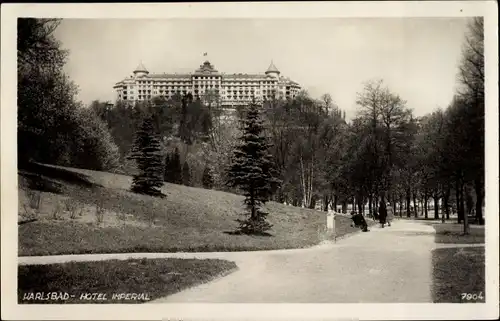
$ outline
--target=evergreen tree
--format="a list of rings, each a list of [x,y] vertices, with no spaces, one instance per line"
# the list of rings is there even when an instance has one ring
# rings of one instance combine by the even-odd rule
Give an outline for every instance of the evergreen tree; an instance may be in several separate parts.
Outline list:
[[[182,184],[186,186],[191,186],[191,175],[189,165],[187,161],[185,161],[182,168]]]
[[[261,210],[261,206],[268,201],[280,183],[276,176],[271,157],[268,151],[270,146],[264,134],[264,128],[257,105],[252,103],[249,107],[244,118],[240,119],[243,133],[240,139],[241,143],[234,151],[233,162],[228,172],[228,180],[227,184],[232,187],[236,187],[243,191],[245,196],[244,203],[248,210],[246,219],[242,220],[237,220],[240,224],[239,230],[246,234],[260,234],[270,229],[272,225],[266,221],[267,213]]]
[[[171,178],[171,182],[175,184],[182,184],[182,166],[180,160],[180,153],[178,148],[175,148],[174,152],[171,159],[170,168]]]
[[[208,189],[212,189],[213,187],[214,181],[212,173],[211,168],[207,165],[204,170],[202,178],[202,184],[204,188]]]
[[[172,158],[168,153],[165,159],[165,164],[164,177],[164,181],[167,182],[171,182],[172,178],[171,169]]]
[[[144,119],[141,126],[137,132],[132,152],[130,158],[136,160],[139,171],[139,174],[134,175],[131,190],[136,193],[145,194],[155,196],[163,196],[159,188],[163,187],[163,177],[164,171],[160,146],[160,143],[154,130],[153,121],[150,117]]]
[[[168,155],[167,156],[165,162],[165,169],[164,180],[171,183],[178,184],[182,184],[182,166],[180,160],[180,154],[178,148],[175,148],[174,152]]]

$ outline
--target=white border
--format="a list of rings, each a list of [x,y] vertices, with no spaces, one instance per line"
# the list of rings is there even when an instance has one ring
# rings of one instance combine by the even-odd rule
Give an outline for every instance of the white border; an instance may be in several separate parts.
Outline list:
[[[221,3],[133,4],[2,4],[1,18],[1,191],[2,291],[2,319],[17,320],[23,319],[156,320],[163,318],[176,319],[250,320],[261,319],[271,320],[342,319],[347,318],[380,320],[395,319],[460,319],[464,320],[481,319],[497,319],[499,314],[498,203],[498,27],[497,5],[495,1],[437,2],[360,2]],[[159,305],[18,305],[16,292],[17,272],[17,213],[16,128],[16,18],[25,16],[40,17],[81,18],[306,18],[333,17],[420,17],[485,16],[486,88],[486,195],[486,304],[179,304]]]

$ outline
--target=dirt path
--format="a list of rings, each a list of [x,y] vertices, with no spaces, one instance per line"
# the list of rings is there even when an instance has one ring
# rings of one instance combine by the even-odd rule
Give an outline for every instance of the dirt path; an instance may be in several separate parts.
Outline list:
[[[431,302],[432,269],[431,262],[431,250],[438,247],[461,247],[465,245],[445,244],[434,244],[435,231],[432,226],[413,221],[399,220],[390,227],[381,228],[374,225],[369,233],[359,233],[333,243],[328,243],[305,249],[245,252],[185,253],[143,253],[121,254],[71,255],[32,257],[19,257],[19,264],[48,264],[72,261],[94,261],[114,259],[147,258],[195,258],[202,259],[215,258],[233,261],[238,265],[239,270],[225,277],[152,302],[160,303],[167,302],[274,303],[364,303]],[[480,243],[466,246],[485,246]]]
[[[370,232],[357,235],[340,241],[335,244],[320,246],[311,249],[289,252],[281,251],[242,256],[238,263],[240,270],[224,278],[154,301],[158,303],[171,302],[263,303],[368,303],[431,302],[431,252],[434,247],[434,231],[432,227],[413,222],[397,221],[391,227],[381,228],[373,227]]]

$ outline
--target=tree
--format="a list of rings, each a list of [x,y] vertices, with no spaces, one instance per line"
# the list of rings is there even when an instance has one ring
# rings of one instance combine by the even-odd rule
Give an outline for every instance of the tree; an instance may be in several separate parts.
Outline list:
[[[18,19],[17,34],[17,60],[20,73],[29,73],[35,70],[39,72],[53,70],[60,70],[65,64],[68,52],[60,48],[60,44],[53,35],[62,19],[47,19],[25,18]]]
[[[182,184],[182,172],[183,168],[180,161],[180,153],[177,146],[172,154],[167,155],[165,163],[165,167],[164,180],[171,183],[178,184]]]
[[[211,169],[210,166],[207,165],[204,170],[202,178],[202,184],[204,188],[208,189],[212,189],[214,182]]]
[[[134,144],[132,154],[130,158],[136,161],[140,173],[134,176],[131,188],[133,192],[155,196],[164,196],[160,189],[163,185],[163,177],[164,171],[160,146],[157,134],[154,130],[153,121],[150,117],[144,119],[140,128],[136,134],[136,138]]]
[[[484,166],[485,162],[484,157],[484,140],[485,126],[484,122],[485,104],[485,97],[484,84],[485,80],[484,71],[484,19],[481,17],[474,17],[469,23],[462,51],[462,60],[459,69],[459,79],[461,86],[459,90],[459,94],[464,101],[467,107],[464,111],[468,120],[467,124],[461,129],[464,135],[468,135],[467,145],[468,171],[467,176],[473,183],[476,195],[476,204],[475,208],[477,221],[481,224],[483,224],[482,208],[484,196]]]
[[[182,184],[186,186],[191,186],[191,174],[188,162],[186,161],[185,161],[182,168]]]
[[[119,156],[119,150],[115,143],[104,122],[97,116],[93,110],[84,108],[78,108],[75,112],[76,119],[75,123],[73,144],[70,163],[75,167],[102,171],[103,170],[112,170],[118,168]]]
[[[247,218],[243,220],[238,219],[240,232],[247,234],[261,234],[273,227],[266,219],[268,213],[264,212],[261,208],[263,204],[268,201],[279,185],[272,158],[269,152],[270,145],[264,135],[264,129],[263,122],[260,117],[260,113],[257,105],[253,103],[249,105],[245,118],[241,119],[242,134],[240,138],[240,144],[234,151],[233,162],[229,169],[228,174],[229,178],[227,184],[232,187],[236,187],[243,191],[245,198],[244,203],[247,208]]]
[[[170,154],[167,154],[165,158],[165,162],[164,177],[164,181],[167,182],[171,182],[171,179],[172,175],[170,171],[172,160],[172,158]]]
[[[17,42],[18,82],[17,86],[18,122],[18,163],[21,168],[30,161],[77,167],[98,170],[110,170],[116,167],[118,158],[117,148],[105,125],[98,119],[98,115],[82,107],[81,103],[76,100],[77,87],[62,70],[69,52],[62,49],[60,43],[54,36],[54,32],[60,24],[60,19],[19,18],[17,28]]]
[[[74,118],[72,114],[76,107],[74,99],[76,92],[76,87],[62,72],[68,53],[60,48],[60,44],[55,38],[53,34],[60,23],[60,19],[48,19],[18,18],[17,37],[18,85],[17,89],[18,103],[18,156],[20,165],[31,160],[52,163],[64,163],[60,156],[70,154],[68,150],[68,137],[70,137]]]

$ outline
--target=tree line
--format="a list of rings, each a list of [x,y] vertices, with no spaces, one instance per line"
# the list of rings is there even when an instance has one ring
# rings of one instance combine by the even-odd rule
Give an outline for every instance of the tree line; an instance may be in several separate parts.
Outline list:
[[[147,135],[156,137],[149,158],[154,159],[159,181],[221,190],[245,194],[234,175],[235,154],[245,139],[243,122],[253,111],[260,120],[265,144],[273,174],[279,184],[264,187],[266,198],[291,205],[325,210],[341,208],[345,212],[351,203],[357,211],[373,213],[379,201],[389,201],[400,215],[428,216],[428,206],[432,200],[435,218],[449,219],[451,213],[457,211],[459,223],[465,220],[474,211],[478,221],[483,222],[482,210],[484,199],[484,77],[483,22],[479,17],[471,20],[464,42],[461,62],[458,72],[459,88],[449,106],[417,118],[407,102],[379,79],[367,81],[357,95],[357,115],[348,121],[344,112],[327,93],[319,99],[312,98],[304,90],[292,99],[271,99],[258,106],[254,104],[237,108],[234,117],[228,117],[216,94],[194,100],[191,95],[177,95],[170,99],[155,96],[152,100],[130,104],[119,102],[113,105],[95,100],[87,109],[75,99],[76,87],[62,71],[67,55],[52,35],[59,21],[50,19],[19,19],[18,31],[18,154],[20,163],[34,161],[136,175],[141,171],[137,146],[146,146]]]

